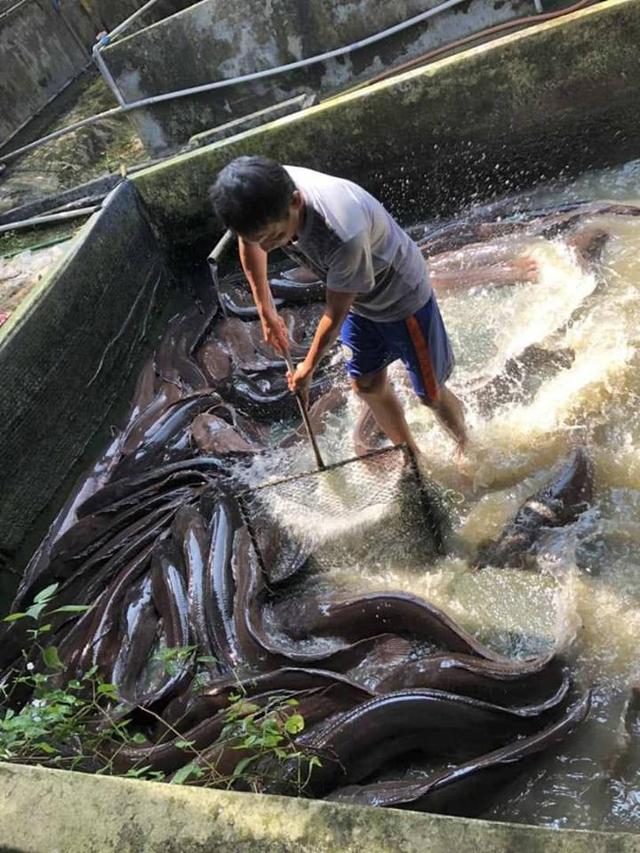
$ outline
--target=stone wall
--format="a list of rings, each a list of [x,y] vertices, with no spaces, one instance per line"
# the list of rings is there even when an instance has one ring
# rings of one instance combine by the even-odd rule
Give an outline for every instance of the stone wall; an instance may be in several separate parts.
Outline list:
[[[0,148],[23,126],[82,72],[91,60],[91,50],[98,32],[111,29],[124,20],[144,4],[145,0],[46,0],[16,0],[0,9],[0,137]],[[187,6],[186,0],[161,0],[141,20],[142,26]]]
[[[539,25],[350,94],[140,172],[134,179],[153,217],[173,243],[191,243],[199,236],[212,243],[217,231],[207,200],[207,190],[221,167],[240,154],[260,153],[287,163],[303,165],[354,179],[379,196],[394,214],[405,223],[452,213],[469,201],[486,199],[533,185],[538,181],[639,157],[640,147],[636,104],[640,78],[640,0],[610,0],[561,19]]]
[[[377,0],[269,0],[244,0],[240,3],[230,3],[225,0],[203,0],[188,9],[105,49],[105,60],[126,102],[173,90],[177,90],[287,64],[356,42],[441,4],[441,0],[397,0],[393,3],[382,3]],[[534,0],[467,0],[404,31],[355,52],[300,70],[138,110],[132,117],[145,144],[154,152],[186,142],[192,135],[307,91],[319,94],[336,91],[443,44],[507,20],[536,13]],[[556,1],[544,3],[547,10],[559,5]]]

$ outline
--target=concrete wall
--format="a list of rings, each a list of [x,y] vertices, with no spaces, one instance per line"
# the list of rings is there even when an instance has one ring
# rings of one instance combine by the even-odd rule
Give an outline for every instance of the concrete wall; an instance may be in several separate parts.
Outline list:
[[[54,496],[100,425],[138,358],[153,295],[162,295],[167,276],[162,254],[131,184],[125,181],[111,194],[102,211],[87,223],[59,267],[50,272],[0,330],[0,553],[9,560]]]
[[[63,0],[56,4],[50,0],[16,0],[0,9],[0,137],[0,148],[4,144],[84,69],[91,60],[91,49],[98,31],[113,28],[142,6],[146,0]],[[189,4],[184,0],[162,0],[140,20],[148,24]]]
[[[610,0],[567,17],[529,29],[315,107],[146,170],[133,178],[153,217],[173,242],[193,242],[199,235],[212,242],[216,233],[206,194],[219,169],[237,155],[260,152],[286,163],[303,165],[352,178],[380,197],[393,213],[406,223],[453,212],[466,202],[485,199],[532,185],[537,181],[639,156],[639,115],[635,105],[640,84],[640,0]]]
[[[203,0],[186,10],[105,49],[104,58],[126,101],[215,81],[285,64],[341,47],[383,30],[440,4],[442,0],[397,0],[391,4],[373,0],[269,0],[244,0],[238,4],[220,0]],[[341,57],[305,69],[159,105],[134,113],[133,119],[145,144],[154,151],[184,143],[194,134],[307,91],[319,93],[334,91],[436,47],[500,22],[536,13],[534,0],[469,0],[383,41]],[[545,2],[546,10],[560,4]]]
[[[640,836],[622,833],[558,830],[415,813],[408,811],[348,806],[335,803],[203,789],[104,777],[0,763],[0,850],[31,853],[209,853],[515,853],[639,853]]]

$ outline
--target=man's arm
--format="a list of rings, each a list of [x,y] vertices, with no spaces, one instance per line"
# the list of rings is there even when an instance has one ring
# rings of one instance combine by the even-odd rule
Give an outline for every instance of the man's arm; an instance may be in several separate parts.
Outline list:
[[[267,278],[267,253],[257,243],[249,243],[239,236],[238,241],[240,261],[251,290],[256,307],[261,321],[264,340],[281,353],[289,352],[289,340],[285,325],[277,313],[273,301]]]
[[[344,292],[327,289],[325,311],[318,324],[309,352],[304,360],[288,378],[290,389],[301,396],[305,405],[308,405],[308,390],[314,370],[339,333],[343,322],[357,294],[353,292]]]

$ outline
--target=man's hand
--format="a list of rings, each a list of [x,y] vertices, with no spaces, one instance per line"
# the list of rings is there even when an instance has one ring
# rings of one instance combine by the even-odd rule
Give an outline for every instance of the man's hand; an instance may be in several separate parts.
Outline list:
[[[298,365],[293,372],[288,371],[287,376],[288,385],[291,391],[299,396],[306,408],[308,408],[309,402],[309,389],[313,373],[313,368],[309,367],[306,360]]]
[[[266,343],[270,345],[281,355],[288,353],[290,349],[289,336],[284,322],[275,311],[274,313],[264,314],[261,318],[263,337]]]

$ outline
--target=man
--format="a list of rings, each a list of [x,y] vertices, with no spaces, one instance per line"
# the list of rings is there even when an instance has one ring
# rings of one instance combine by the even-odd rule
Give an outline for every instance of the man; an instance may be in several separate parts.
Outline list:
[[[381,428],[393,444],[404,442],[419,454],[399,400],[387,377],[387,366],[398,358],[404,363],[419,400],[430,409],[455,441],[459,452],[464,452],[467,436],[461,403],[446,385],[455,361],[429,277],[428,269],[418,247],[375,198],[355,183],[304,168],[282,165],[261,156],[238,157],[221,171],[209,194],[220,220],[238,235],[240,257],[262,324],[264,339],[282,353],[290,347],[286,330],[273,305],[267,278],[267,254],[278,247],[299,264],[308,267],[326,282],[326,305],[307,356],[288,378],[290,388],[306,401],[312,374],[323,356],[339,334],[354,391],[367,403]]]

